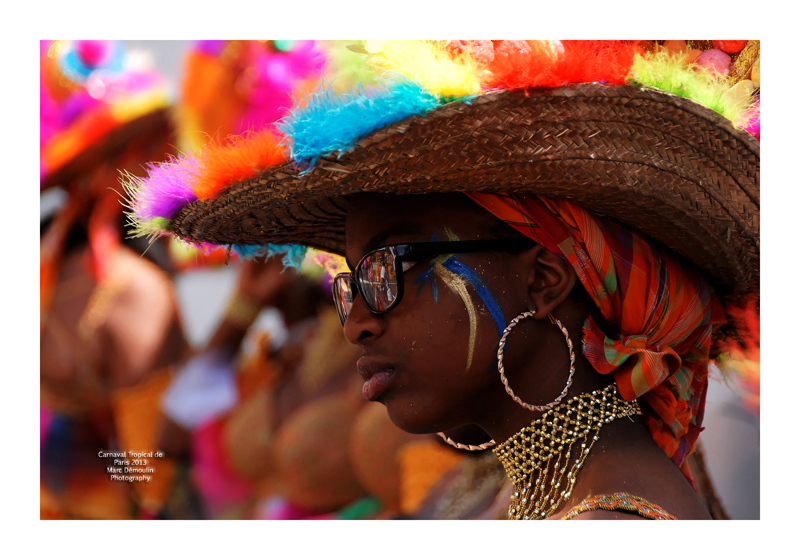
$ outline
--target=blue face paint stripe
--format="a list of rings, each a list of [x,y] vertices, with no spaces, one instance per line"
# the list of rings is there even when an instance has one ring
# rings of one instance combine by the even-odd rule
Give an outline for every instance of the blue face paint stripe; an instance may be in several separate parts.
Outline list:
[[[419,285],[416,295],[417,299],[420,296],[425,286],[427,279],[431,276],[433,269],[431,268],[426,271],[413,281],[414,283]]]
[[[416,296],[418,298],[421,294],[427,281],[430,280],[431,288],[434,301],[438,304],[438,286],[435,275],[433,273],[435,264],[412,282],[419,285]]]
[[[506,326],[506,322],[504,314],[496,301],[486,286],[484,281],[480,274],[454,258],[449,258],[442,265],[450,271],[463,277],[467,280],[476,292],[486,307],[495,322],[499,332],[503,332]]]

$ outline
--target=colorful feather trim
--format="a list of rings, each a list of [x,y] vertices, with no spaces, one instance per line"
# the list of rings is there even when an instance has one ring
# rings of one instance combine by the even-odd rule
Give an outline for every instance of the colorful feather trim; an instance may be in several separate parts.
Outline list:
[[[490,73],[484,87],[516,90],[541,87],[552,88],[574,83],[601,82],[611,84],[625,84],[635,56],[642,53],[633,41],[504,41],[495,46],[493,60],[488,66]]]
[[[331,86],[325,86],[315,92],[278,124],[279,129],[288,136],[292,159],[303,168],[313,165],[318,158],[352,149],[359,140],[373,132],[410,116],[425,114],[448,101],[468,101],[472,95],[496,89],[552,88],[577,83],[597,82],[616,85],[628,83],[641,87],[651,87],[689,98],[714,110],[738,124],[752,100],[738,100],[726,95],[730,85],[705,71],[687,63],[682,56],[671,56],[665,50],[649,55],[633,41],[469,41],[452,42],[398,41],[366,41],[363,49],[381,84],[369,90],[357,85],[351,92],[336,94]]]
[[[754,103],[742,116],[736,123],[745,128],[745,130],[756,138],[760,140],[760,98],[757,97]]]
[[[268,128],[260,132],[230,138],[226,145],[209,144],[196,155],[183,155],[158,164],[151,164],[146,180],[125,172],[120,180],[127,194],[129,210],[128,215],[132,237],[148,237],[152,240],[158,236],[171,234],[169,223],[181,208],[197,200],[209,200],[224,188],[245,180],[271,167],[285,162],[287,157],[286,148],[281,145],[279,136]],[[306,247],[295,245],[266,244],[257,246],[245,245],[232,245],[228,248],[242,258],[252,259],[267,258],[282,253],[284,266],[299,268],[305,255]],[[204,252],[211,252],[217,249],[216,244],[188,244]]]
[[[148,176],[146,180],[124,172],[122,183],[131,200],[136,201],[131,209],[136,220],[143,223],[155,220],[170,220],[184,206],[194,202],[198,198],[192,187],[192,179],[197,176],[200,165],[197,157],[189,155],[183,155],[178,158],[171,158],[164,163],[149,164]]]
[[[478,61],[467,51],[462,53],[448,50],[444,42],[396,41],[365,41],[365,50],[372,55],[371,61],[377,71],[400,75],[413,82],[421,85],[424,90],[433,95],[442,98],[456,98],[479,94],[481,90]]]
[[[276,255],[283,255],[282,262],[285,268],[292,267],[300,270],[308,247],[292,244],[267,244],[258,246],[248,245],[231,245],[231,250],[244,259],[270,258]]]
[[[272,166],[285,162],[287,155],[286,148],[280,145],[280,139],[271,129],[265,129],[260,132],[232,138],[227,145],[209,144],[196,155],[183,155],[165,162],[150,165],[148,177],[144,179],[125,173],[121,182],[128,195],[130,210],[129,214],[134,236],[169,234],[166,224],[184,206],[198,200],[209,200],[223,189],[249,178]]]
[[[286,148],[282,146],[280,137],[268,128],[256,133],[252,133],[237,137],[230,137],[226,145],[209,144],[203,149],[199,169],[192,172],[196,174],[193,190],[196,196],[202,200],[211,199],[224,188],[248,179],[272,166],[283,163],[287,160],[288,154]]]
[[[688,98],[717,112],[735,123],[739,122],[753,101],[749,99],[738,99],[726,94],[730,87],[724,79],[718,79],[710,72],[691,64],[687,65],[682,54],[671,54],[666,51],[658,51],[649,55],[637,57],[634,61],[629,82],[640,87],[653,87],[680,96]]]
[[[350,93],[337,94],[331,86],[326,84],[312,94],[307,104],[293,112],[278,124],[278,129],[290,137],[291,157],[295,162],[306,168],[313,166],[319,157],[349,150],[357,141],[370,133],[410,116],[427,113],[439,106],[443,100],[424,89],[420,84],[398,77],[378,89],[365,90],[361,87]]]
[[[328,80],[307,96],[296,97],[293,110],[275,125],[282,138],[269,129],[236,138],[226,145],[208,145],[195,156],[185,156],[151,169],[151,177],[144,181],[128,177],[134,235],[160,235],[168,233],[168,221],[182,206],[198,199],[208,200],[224,189],[289,158],[305,173],[321,158],[346,152],[367,135],[406,118],[427,113],[449,102],[467,102],[476,95],[496,89],[520,90],[558,87],[578,83],[594,82],[654,88],[691,99],[714,110],[757,135],[760,129],[759,113],[751,98],[737,99],[726,94],[730,84],[686,62],[684,56],[672,56],[664,50],[648,53],[634,41],[367,41],[360,46],[330,43],[348,53],[345,57],[328,54],[328,60],[346,60],[348,68],[327,67]],[[234,246],[230,249],[247,258],[262,257],[269,248]],[[343,82],[355,84],[348,90],[341,92]],[[352,56],[361,56],[362,64],[356,64]]]

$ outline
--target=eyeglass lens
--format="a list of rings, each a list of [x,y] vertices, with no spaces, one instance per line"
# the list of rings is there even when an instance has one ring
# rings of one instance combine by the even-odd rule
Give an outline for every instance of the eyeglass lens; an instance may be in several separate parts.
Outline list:
[[[386,310],[396,299],[398,292],[398,281],[395,263],[395,248],[387,248],[372,253],[360,263],[357,276],[359,283],[358,288],[370,308],[374,312],[381,312]]]
[[[358,289],[370,310],[377,313],[387,310],[396,300],[399,292],[398,281],[395,259],[396,252],[394,248],[386,248],[367,255],[359,264],[355,275],[358,279]],[[354,295],[351,289],[351,274],[341,274],[335,278],[333,286],[334,299],[340,319],[344,323],[353,303]]]
[[[353,294],[350,288],[350,274],[338,274],[334,280],[333,285],[333,290],[334,302],[340,319],[343,325],[352,306],[353,300]]]

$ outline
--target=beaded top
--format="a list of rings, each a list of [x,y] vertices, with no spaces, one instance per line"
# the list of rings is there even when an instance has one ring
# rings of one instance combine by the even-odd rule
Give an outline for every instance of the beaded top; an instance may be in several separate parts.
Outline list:
[[[599,432],[602,427],[616,419],[642,414],[637,402],[623,400],[614,383],[603,389],[579,395],[549,411],[516,434],[497,446],[493,451],[500,460],[514,485],[514,491],[509,508],[509,519],[545,518],[555,512],[564,500],[570,497],[577,475],[594,443],[599,439]],[[578,451],[573,454],[573,446],[579,439],[583,440]]]
[[[644,518],[654,520],[673,520],[677,519],[662,508],[642,498],[623,492],[617,493],[600,495],[588,498],[570,510],[566,515],[562,517],[562,520],[570,520],[583,513],[600,509],[611,511],[627,511],[635,513]]]

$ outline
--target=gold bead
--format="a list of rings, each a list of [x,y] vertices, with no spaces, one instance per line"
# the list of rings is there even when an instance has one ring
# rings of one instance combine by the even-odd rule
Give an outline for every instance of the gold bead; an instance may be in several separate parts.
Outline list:
[[[554,512],[562,501],[570,497],[577,475],[594,443],[599,439],[600,428],[629,411],[634,414],[642,414],[635,402],[627,403],[621,400],[615,385],[611,385],[604,389],[575,397],[546,413],[496,449],[495,453],[502,463],[509,477],[514,482],[516,491],[512,501],[516,506],[509,509],[509,518],[543,518]],[[517,508],[520,491],[527,492],[521,503],[535,505],[536,511],[532,516]],[[582,438],[581,447],[577,452],[576,463],[568,470],[572,445]],[[559,490],[565,473],[567,489]],[[530,496],[545,495],[537,501]],[[590,431],[594,431],[593,438],[588,440]],[[542,479],[547,480],[549,475],[549,483],[542,483]],[[550,499],[549,487],[554,494]],[[535,488],[531,481],[536,477]],[[555,459],[551,467],[550,460]]]

